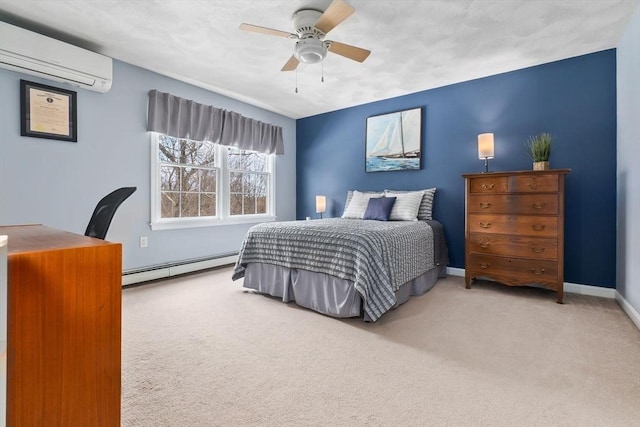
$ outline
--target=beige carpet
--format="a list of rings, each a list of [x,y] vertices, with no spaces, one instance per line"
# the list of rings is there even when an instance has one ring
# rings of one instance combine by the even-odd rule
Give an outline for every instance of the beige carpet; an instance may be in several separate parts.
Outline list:
[[[564,306],[555,303],[555,294],[541,289],[506,287],[490,283],[478,283],[470,290],[464,289],[462,277],[442,279],[429,293],[415,298],[371,325],[355,319],[338,320],[242,289],[240,281],[232,283],[230,267],[124,290],[123,300],[123,426],[415,426],[640,426],[640,333],[614,301],[567,293]]]

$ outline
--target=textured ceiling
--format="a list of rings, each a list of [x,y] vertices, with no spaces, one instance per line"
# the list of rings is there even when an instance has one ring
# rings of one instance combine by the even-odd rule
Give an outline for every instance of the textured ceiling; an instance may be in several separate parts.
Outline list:
[[[327,9],[330,0],[0,0],[0,19],[67,41],[129,63],[173,77],[293,118],[299,118],[428,89],[615,47],[640,0],[344,0],[357,11],[328,34],[327,38],[371,50],[371,56],[362,64],[330,53],[322,64],[298,66],[296,94],[296,72],[280,72],[282,67],[293,52],[294,40],[240,31],[238,27],[243,22],[292,32],[290,16],[301,8]],[[321,82],[322,68],[325,82]]]

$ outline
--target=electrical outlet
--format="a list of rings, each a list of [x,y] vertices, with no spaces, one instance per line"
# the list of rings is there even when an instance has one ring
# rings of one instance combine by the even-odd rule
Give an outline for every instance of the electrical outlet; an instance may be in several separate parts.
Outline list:
[[[146,248],[148,245],[148,237],[146,236],[141,236],[140,239],[140,247],[142,248]]]

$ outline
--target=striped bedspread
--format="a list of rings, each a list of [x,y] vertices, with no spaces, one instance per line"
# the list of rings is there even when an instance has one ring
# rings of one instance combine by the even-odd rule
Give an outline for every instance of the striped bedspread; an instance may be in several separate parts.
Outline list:
[[[266,263],[291,268],[303,269],[336,276],[353,282],[362,299],[365,311],[374,322],[396,304],[395,291],[403,284],[417,277],[434,267],[434,234],[430,225],[423,221],[367,221],[355,219],[330,218],[310,221],[296,221],[265,223],[254,226],[249,230],[243,242],[232,278],[236,280],[244,276],[245,266],[250,263]]]

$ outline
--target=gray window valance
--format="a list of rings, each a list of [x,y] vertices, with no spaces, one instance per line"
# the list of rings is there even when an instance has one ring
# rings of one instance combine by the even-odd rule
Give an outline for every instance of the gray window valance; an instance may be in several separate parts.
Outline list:
[[[241,114],[197,103],[193,101],[155,90],[150,90],[149,95],[148,118],[148,131],[158,132],[169,136],[199,141],[207,141],[246,150],[251,150],[269,154],[284,154],[282,128],[243,116]]]

